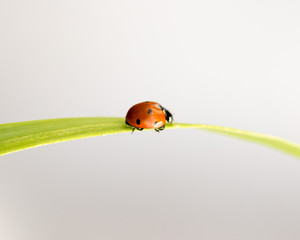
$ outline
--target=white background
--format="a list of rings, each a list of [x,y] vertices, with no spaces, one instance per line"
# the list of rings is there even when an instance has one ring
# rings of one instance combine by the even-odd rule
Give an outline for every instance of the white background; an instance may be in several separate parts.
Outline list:
[[[148,100],[158,101],[173,113],[176,122],[204,123],[232,127],[269,134],[300,142],[299,108],[300,102],[300,1],[285,0],[277,1],[165,1],[116,0],[112,1],[39,1],[1,0],[0,7],[0,123],[52,118],[88,116],[124,116],[129,108],[137,102]],[[127,239],[131,240],[192,239],[300,239],[300,164],[298,160],[283,153],[255,144],[203,131],[201,130],[166,130],[159,134],[154,131],[139,132],[79,140],[40,147],[0,157],[0,239],[10,240],[71,239]]]

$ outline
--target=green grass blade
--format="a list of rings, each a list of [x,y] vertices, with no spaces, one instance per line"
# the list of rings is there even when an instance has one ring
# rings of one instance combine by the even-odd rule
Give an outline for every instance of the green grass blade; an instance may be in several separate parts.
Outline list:
[[[132,132],[131,128],[125,125],[124,118],[92,117],[88,118],[75,118],[53,119],[32,121],[4,124],[0,124],[0,156],[6,154],[37,146],[83,138],[126,132]],[[231,128],[202,124],[186,124],[176,123],[172,125],[168,124],[166,128],[195,128],[212,131],[252,141],[273,147],[300,158],[300,145],[280,138]]]
[[[184,124],[178,123],[180,124],[174,124],[170,127],[175,128],[196,128],[206,130],[223,134],[254,142],[269,146],[270,147],[277,149],[294,156],[300,158],[300,144],[295,143],[281,138],[269,135],[263,134],[232,128],[216,126],[212,125],[202,124]]]

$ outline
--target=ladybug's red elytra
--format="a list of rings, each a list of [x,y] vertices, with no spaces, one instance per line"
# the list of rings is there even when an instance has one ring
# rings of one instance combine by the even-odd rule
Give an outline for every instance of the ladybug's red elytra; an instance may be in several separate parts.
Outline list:
[[[133,127],[133,131],[136,129],[140,131],[144,129],[153,129],[158,132],[164,129],[166,121],[172,123],[173,121],[173,117],[171,113],[165,108],[160,105],[159,103],[150,101],[146,101],[137,104],[133,106],[128,110],[125,123],[130,126]]]

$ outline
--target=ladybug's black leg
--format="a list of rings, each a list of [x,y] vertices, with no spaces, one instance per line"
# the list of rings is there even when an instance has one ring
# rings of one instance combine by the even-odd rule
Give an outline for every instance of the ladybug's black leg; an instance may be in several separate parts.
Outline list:
[[[165,129],[165,125],[161,126],[163,127],[157,128],[154,130],[159,133],[161,131]]]
[[[142,131],[143,129],[144,128],[133,127],[132,132],[131,132],[132,134],[135,130]]]

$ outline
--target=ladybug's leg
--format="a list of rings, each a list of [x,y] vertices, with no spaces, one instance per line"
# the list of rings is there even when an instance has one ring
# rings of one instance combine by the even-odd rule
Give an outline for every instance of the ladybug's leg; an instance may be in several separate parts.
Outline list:
[[[160,131],[165,129],[165,125],[161,126],[163,127],[157,128],[154,130],[159,133]]]
[[[142,128],[133,127],[131,134],[132,133],[135,131],[136,128],[138,131],[142,131],[144,129]]]

